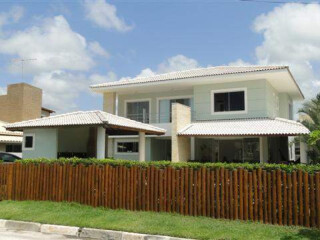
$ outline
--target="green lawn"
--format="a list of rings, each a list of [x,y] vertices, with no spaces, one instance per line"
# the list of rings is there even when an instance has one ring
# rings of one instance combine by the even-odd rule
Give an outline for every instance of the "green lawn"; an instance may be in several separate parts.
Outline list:
[[[297,227],[284,227],[248,222],[220,220],[202,217],[189,217],[176,214],[143,212],[134,212],[123,210],[112,210],[101,208],[95,208],[73,203],[65,203],[25,201],[21,202],[9,201],[2,201],[0,204],[0,219],[8,219],[30,221],[45,223],[84,227],[88,227],[105,229],[154,234],[166,235],[198,239],[217,239],[221,240],[238,239],[279,239],[283,240],[306,239],[320,239],[320,230],[312,229]]]

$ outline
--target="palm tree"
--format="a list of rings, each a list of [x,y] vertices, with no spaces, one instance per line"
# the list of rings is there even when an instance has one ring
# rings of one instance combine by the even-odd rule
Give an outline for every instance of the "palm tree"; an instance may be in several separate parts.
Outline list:
[[[311,163],[320,163],[320,139],[315,138],[320,135],[316,133],[320,130],[320,92],[316,97],[310,100],[305,102],[298,112],[299,113],[301,114],[301,120],[300,118],[301,123],[307,127],[310,131],[311,133],[309,137],[309,135],[304,137],[304,141],[308,142],[309,148],[308,154],[311,161]]]

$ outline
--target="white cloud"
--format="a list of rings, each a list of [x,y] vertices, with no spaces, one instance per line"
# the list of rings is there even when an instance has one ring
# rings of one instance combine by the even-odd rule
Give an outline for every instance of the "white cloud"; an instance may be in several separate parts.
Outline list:
[[[252,64],[241,59],[236,59],[238,60],[229,63],[228,65],[231,66],[248,66],[252,65]]]
[[[90,83],[90,84],[94,85],[95,84],[99,84],[107,82],[117,81],[118,80],[117,75],[113,72],[108,72],[107,75],[104,75],[94,74],[89,77]]]
[[[136,77],[148,77],[153,76],[157,74],[167,73],[170,72],[187,70],[191,69],[198,68],[200,67],[199,63],[194,59],[186,57],[186,56],[180,54],[178,55],[174,56],[167,59],[158,65],[156,69],[154,70],[147,68],[143,69]],[[130,79],[129,77],[125,77],[120,80],[126,79]]]
[[[316,75],[315,71],[316,67],[320,62],[320,4],[307,4],[289,3],[275,8],[270,12],[261,15],[256,18],[253,24],[253,30],[258,33],[263,35],[263,43],[255,49],[256,60],[255,64],[262,65],[288,65],[299,84],[303,92],[308,99],[320,91],[320,79]],[[240,59],[230,64],[249,65],[251,64]]]
[[[95,54],[103,57],[108,58],[110,57],[110,55],[98,42],[94,41],[95,42],[90,42],[89,44],[89,48],[91,52]]]
[[[117,10],[115,6],[108,3],[104,0],[85,0],[84,2],[84,6],[86,13],[86,17],[91,21],[100,27],[104,28],[105,29],[114,29],[121,32],[125,32],[130,30],[134,27],[132,26],[127,24],[123,19],[118,16],[117,15]]]
[[[0,87],[0,95],[4,95],[7,94],[7,90],[6,87]]]
[[[0,13],[0,28],[5,25],[7,24],[19,22],[18,21],[23,17],[24,13],[24,8],[20,6],[13,6],[8,12],[4,12]]]
[[[0,53],[15,56],[19,58],[32,59],[38,59],[35,61],[30,61],[25,69],[27,72],[35,74],[48,71],[53,71],[58,69],[65,70],[88,70],[95,64],[89,51],[86,40],[83,36],[73,31],[67,21],[63,16],[55,16],[57,17],[42,20],[40,25],[29,28],[22,31],[18,31],[6,38],[0,38]],[[9,69],[13,72],[19,72],[20,68],[15,65],[11,65]]]
[[[175,71],[181,71],[191,69],[198,68],[199,66],[198,62],[194,59],[186,57],[186,56],[180,54],[167,59],[167,60],[162,63],[158,65],[158,69],[157,72],[160,73],[165,73]]]
[[[54,71],[41,73],[35,76],[31,84],[43,89],[43,104],[48,107],[53,109],[58,112],[63,112],[72,111],[76,110],[79,106],[77,106],[76,101],[79,97],[83,95],[88,93],[92,93],[88,87],[93,84],[97,84],[109,81],[116,81],[118,76],[113,72],[109,72],[105,75],[94,74],[88,77],[84,74],[79,73],[77,74],[59,70]]]

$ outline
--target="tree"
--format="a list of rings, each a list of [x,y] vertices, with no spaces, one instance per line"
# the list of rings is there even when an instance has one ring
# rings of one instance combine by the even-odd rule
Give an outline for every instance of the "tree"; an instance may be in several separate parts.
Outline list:
[[[298,112],[301,114],[301,123],[307,127],[310,131],[310,135],[304,137],[304,142],[308,143],[309,149],[308,154],[311,161],[311,163],[320,163],[320,92],[316,97],[310,100],[305,102]]]

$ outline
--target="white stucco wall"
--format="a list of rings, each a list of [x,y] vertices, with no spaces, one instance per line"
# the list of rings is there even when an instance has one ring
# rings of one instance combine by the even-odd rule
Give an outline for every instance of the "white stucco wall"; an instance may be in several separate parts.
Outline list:
[[[24,159],[29,158],[43,158],[41,157],[52,159],[57,158],[57,154],[58,146],[57,142],[58,138],[57,129],[55,128],[43,128],[39,129],[25,129],[23,135],[24,133],[24,137],[27,134],[34,134],[34,149],[32,150],[28,150],[23,147],[22,156]],[[23,145],[24,147],[24,142]]]

